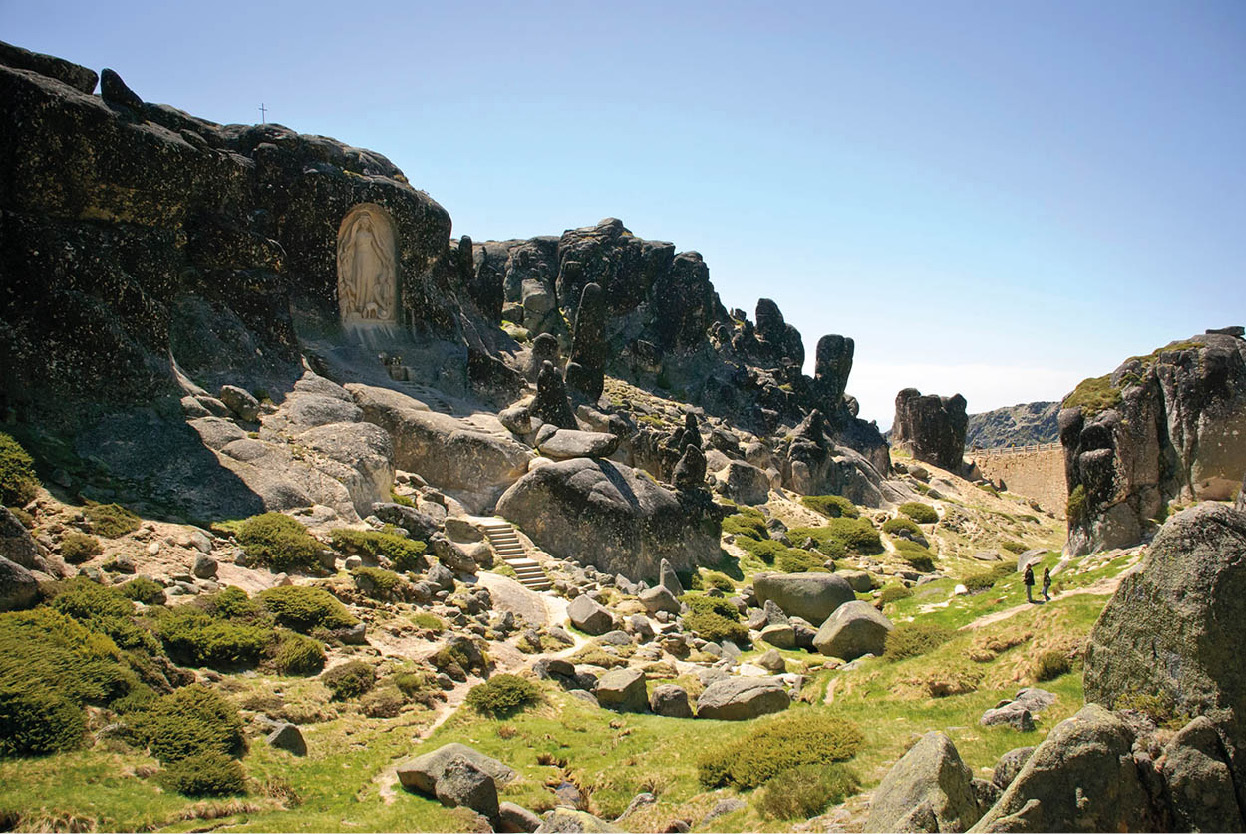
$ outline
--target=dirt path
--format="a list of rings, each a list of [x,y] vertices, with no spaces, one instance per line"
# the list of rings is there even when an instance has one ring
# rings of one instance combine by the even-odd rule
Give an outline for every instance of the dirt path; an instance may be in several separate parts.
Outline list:
[[[1071,596],[1083,594],[1100,595],[1111,595],[1117,588],[1125,576],[1135,570],[1134,565],[1115,576],[1102,578],[1091,584],[1082,588],[1074,589],[1052,596],[1051,601]],[[1024,603],[1010,608],[984,615],[960,628],[959,630],[975,630],[1010,618],[1037,605],[1046,604],[1038,599],[1035,603]]]

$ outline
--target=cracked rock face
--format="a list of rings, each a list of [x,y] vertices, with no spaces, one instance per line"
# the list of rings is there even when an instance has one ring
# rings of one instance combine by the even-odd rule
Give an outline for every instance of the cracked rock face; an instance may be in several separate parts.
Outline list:
[[[899,392],[896,398],[896,410],[892,433],[893,444],[909,448],[914,458],[954,472],[958,472],[962,469],[968,418],[965,398],[958,394],[948,397],[936,395],[922,395],[917,389],[909,388]]]

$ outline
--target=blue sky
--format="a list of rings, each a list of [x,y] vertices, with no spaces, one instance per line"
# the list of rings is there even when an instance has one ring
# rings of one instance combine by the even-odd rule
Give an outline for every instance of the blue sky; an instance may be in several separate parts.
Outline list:
[[[263,100],[273,121],[383,152],[451,212],[455,232],[478,240],[552,234],[616,215],[638,234],[702,252],[725,305],[752,310],[758,296],[772,297],[804,336],[809,356],[820,334],[841,333],[856,339],[856,363],[848,389],[861,400],[862,416],[890,425],[895,392],[904,387],[968,397],[970,412],[1063,395],[1082,377],[1108,372],[1123,358],[1212,327],[1246,323],[1246,8],[1243,2],[635,3],[250,3],[0,2],[0,39],[121,74],[140,95],[221,122],[254,122]]]

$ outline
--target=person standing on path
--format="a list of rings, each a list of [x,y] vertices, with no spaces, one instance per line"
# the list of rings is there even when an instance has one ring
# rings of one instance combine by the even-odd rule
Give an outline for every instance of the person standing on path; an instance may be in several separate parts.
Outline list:
[[[1027,602],[1033,603],[1032,590],[1035,583],[1035,578],[1032,565],[1027,564],[1024,573],[1023,580],[1026,588],[1027,598]]]
[[[1050,601],[1049,590],[1051,583],[1050,568],[1044,568],[1042,592],[1045,601]]]

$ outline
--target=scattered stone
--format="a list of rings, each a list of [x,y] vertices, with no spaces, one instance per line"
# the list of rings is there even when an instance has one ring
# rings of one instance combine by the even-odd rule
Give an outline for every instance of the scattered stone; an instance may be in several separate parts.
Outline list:
[[[747,720],[762,715],[786,710],[790,704],[790,698],[781,680],[773,677],[745,678],[739,677],[729,678],[709,684],[699,697],[697,703],[697,717],[704,719],[731,720]]]
[[[598,679],[595,690],[597,701],[602,707],[623,712],[646,712],[649,702],[644,673],[637,669],[618,669],[607,672]]]
[[[38,599],[38,585],[35,578],[28,569],[4,557],[0,557],[0,611],[23,610],[34,606]]]
[[[193,565],[192,572],[195,577],[201,579],[209,579],[214,578],[217,574],[218,566],[217,561],[213,558],[203,554],[197,556]]]
[[[307,752],[307,746],[299,727],[289,722],[285,722],[278,725],[266,738],[267,743],[272,747],[287,751],[297,756],[304,756]]]
[[[1171,830],[1190,831],[1245,831],[1242,812],[1234,798],[1234,789],[1229,755],[1214,724],[1206,716],[1198,716],[1178,732],[1164,748],[1162,772],[1173,800],[1174,826]]]
[[[496,783],[491,775],[466,758],[455,758],[448,762],[435,782],[434,789],[436,798],[447,807],[467,807],[491,820],[497,820],[499,813],[499,808]]]
[[[534,813],[514,803],[502,801],[499,805],[498,815],[499,825],[498,830],[512,834],[529,834],[536,831],[540,827],[541,819]]]
[[[544,816],[540,826],[536,830],[536,834],[611,834],[624,831],[586,812],[560,807],[547,812]]]
[[[829,616],[815,635],[813,645],[820,653],[850,661],[867,654],[881,655],[885,647],[886,636],[894,627],[891,621],[869,603],[859,600],[853,600],[842,605]]]
[[[769,500],[770,480],[766,473],[757,467],[742,461],[735,460],[728,463],[726,467],[718,473],[718,491],[726,497],[740,504],[752,506],[764,504]]]
[[[620,439],[617,435],[608,433],[562,429],[556,429],[538,443],[537,449],[544,455],[555,460],[563,460],[575,458],[600,458],[609,457],[618,447]]]
[[[529,434],[532,430],[532,414],[527,406],[512,406],[498,413],[498,420],[505,428],[515,434],[522,436]]]
[[[579,630],[591,635],[600,635],[612,630],[614,625],[613,618],[608,610],[585,594],[575,598],[567,607],[567,614],[572,624]]]
[[[933,832],[966,831],[977,822],[981,814],[973,787],[973,773],[963,762],[950,738],[940,732],[928,732],[889,771],[874,793],[864,832]]]
[[[516,774],[510,767],[467,746],[455,742],[443,746],[432,752],[420,756],[397,768],[397,774],[403,787],[430,795],[435,795],[435,787],[449,764],[458,760],[466,761],[493,778],[496,784],[504,784],[514,779]]]
[[[577,689],[568,690],[568,695],[583,701],[593,707],[596,708],[600,707],[598,700],[592,692],[587,691],[587,689]]]
[[[780,623],[772,623],[765,626],[760,630],[759,639],[763,642],[780,649],[790,650],[796,648],[796,631],[790,624]]]
[[[1004,754],[995,765],[992,782],[1002,791],[1008,788],[1030,758],[1036,748],[1032,746],[1027,746],[1014,749]]]
[[[763,669],[775,674],[779,674],[786,671],[786,664],[783,658],[776,649],[771,649],[766,652],[760,657],[754,660],[755,664]]]
[[[651,711],[658,716],[677,718],[693,718],[693,713],[687,692],[683,687],[673,684],[663,684],[654,688],[649,701]]]
[[[1023,732],[1029,732],[1034,730],[1035,726],[1032,715],[1029,709],[1017,702],[1012,702],[1004,706],[986,710],[979,722],[984,726],[1006,725]]]
[[[753,586],[759,602],[774,601],[788,617],[799,617],[810,622],[822,623],[842,604],[855,600],[856,596],[848,582],[836,574],[816,573],[797,573],[793,574],[763,573],[755,576]]]
[[[678,614],[681,609],[680,601],[663,585],[659,585],[641,592],[638,597],[650,614],[655,614],[660,611],[665,611],[671,614]]]
[[[244,389],[231,385],[223,385],[218,394],[218,399],[222,402],[243,422],[253,423],[258,421],[260,413],[260,404],[256,398]]]
[[[660,564],[660,575],[659,584],[671,593],[672,596],[677,599],[685,593],[683,586],[677,575],[675,570],[668,559],[662,558]]]
[[[711,822],[718,818],[735,812],[744,810],[748,807],[746,802],[742,800],[734,798],[719,800],[701,822],[699,827],[704,828]]]
[[[8,508],[0,507],[0,556],[9,560],[24,568],[31,569],[36,568],[36,559],[39,555],[38,546],[28,530]]]

